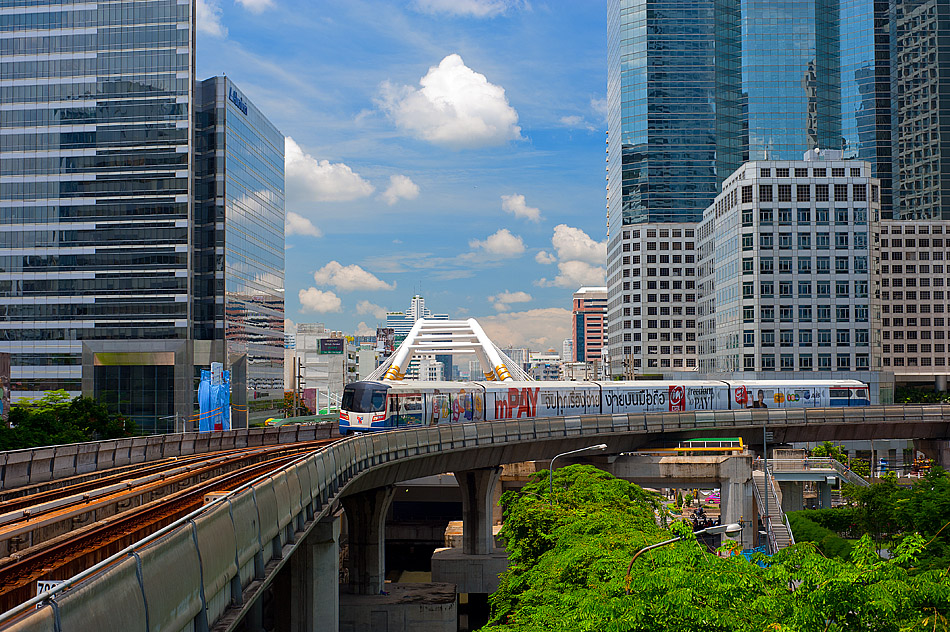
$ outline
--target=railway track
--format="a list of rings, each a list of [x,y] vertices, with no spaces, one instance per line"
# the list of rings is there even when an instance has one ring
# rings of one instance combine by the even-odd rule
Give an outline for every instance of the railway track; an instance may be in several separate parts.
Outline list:
[[[66,579],[82,571],[200,507],[208,493],[229,491],[261,475],[279,468],[303,454],[327,445],[334,440],[323,440],[311,442],[234,451],[223,457],[219,455],[206,464],[190,463],[186,472],[168,476],[153,472],[143,478],[140,488],[129,492],[143,495],[144,501],[98,519],[76,524],[71,518],[77,512],[92,512],[91,504],[116,502],[111,493],[88,501],[89,506],[81,504],[82,495],[90,495],[90,490],[79,492],[80,501],[75,500],[76,493],[46,499],[38,514],[0,525],[0,539],[13,532],[30,528],[28,523],[38,524],[44,521],[62,524],[68,520],[71,527],[0,559],[0,611],[5,611],[35,595],[35,581]],[[159,498],[149,498],[152,488],[165,490]],[[12,511],[32,513],[29,506]],[[181,475],[191,482],[181,487]],[[111,483],[108,487],[124,484],[120,481]]]

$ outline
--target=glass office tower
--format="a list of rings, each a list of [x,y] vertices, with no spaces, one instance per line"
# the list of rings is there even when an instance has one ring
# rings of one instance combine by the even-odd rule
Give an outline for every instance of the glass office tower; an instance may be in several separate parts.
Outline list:
[[[284,310],[284,137],[227,77],[214,77],[200,82],[196,88],[196,160],[197,196],[194,240],[195,317],[194,328],[196,365],[206,367],[212,361],[221,361],[231,372],[233,425],[240,428],[250,421],[272,418],[283,404]]]
[[[145,432],[167,430],[192,413],[193,388],[189,322],[191,315],[189,246],[192,191],[191,164],[191,109],[194,71],[194,19],[192,3],[169,0],[67,4],[29,0],[4,0],[0,6],[0,309],[0,351],[11,352],[13,396],[34,396],[53,389],[96,395],[136,421]]]

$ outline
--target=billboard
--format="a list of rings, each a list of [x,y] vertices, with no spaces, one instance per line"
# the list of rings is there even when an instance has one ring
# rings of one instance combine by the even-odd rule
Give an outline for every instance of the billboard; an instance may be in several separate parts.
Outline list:
[[[324,338],[319,340],[319,354],[343,354],[345,342],[344,338]]]
[[[10,354],[6,353],[0,353],[0,420],[3,424],[7,424],[9,420],[9,413],[11,392],[10,365]]]
[[[395,349],[395,332],[394,328],[377,328],[376,339],[376,350],[386,354],[387,355],[391,355]]]

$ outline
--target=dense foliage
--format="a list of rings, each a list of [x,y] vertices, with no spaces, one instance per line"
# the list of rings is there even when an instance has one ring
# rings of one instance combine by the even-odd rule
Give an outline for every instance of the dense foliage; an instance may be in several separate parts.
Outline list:
[[[42,398],[21,400],[11,408],[9,418],[10,427],[0,426],[0,451],[132,436],[135,430],[134,423],[112,412],[104,405],[91,398],[78,396],[71,399],[67,392],[59,390],[46,393]]]
[[[706,552],[681,522],[670,526],[684,540],[644,553],[635,561],[627,595],[624,575],[633,555],[644,546],[674,537],[670,530],[662,528],[663,511],[656,496],[587,465],[557,469],[553,497],[548,494],[548,472],[542,472],[520,492],[507,492],[501,499],[506,508],[502,536],[506,539],[510,564],[491,600],[492,619],[484,630],[625,632],[701,630],[705,632],[782,630],[787,632],[860,630],[878,632],[901,632],[913,630],[948,630],[947,616],[950,611],[950,582],[945,571],[910,573],[925,542],[918,536],[910,536],[894,549],[894,559],[884,561],[876,554],[871,539],[864,537],[855,545],[851,562],[825,557],[810,543],[780,551],[764,569],[722,549],[719,556]]]
[[[895,390],[895,395],[894,399],[896,404],[909,404],[918,403],[925,404],[950,403],[950,393],[931,390],[908,386],[898,386]]]

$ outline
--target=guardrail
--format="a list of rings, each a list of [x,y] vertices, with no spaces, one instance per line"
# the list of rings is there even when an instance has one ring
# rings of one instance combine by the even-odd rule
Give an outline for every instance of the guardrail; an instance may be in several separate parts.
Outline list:
[[[770,459],[769,464],[773,472],[799,472],[819,470],[834,471],[849,483],[861,486],[866,486],[870,484],[866,479],[857,474],[846,465],[829,457],[806,457],[798,459]]]
[[[97,471],[103,469],[139,464],[170,457],[194,455],[214,451],[257,446],[274,445],[329,438],[338,432],[335,423],[312,425],[292,425],[214,432],[197,432],[146,436],[0,452],[0,489],[9,489]]]
[[[885,421],[885,407],[863,409],[763,410],[605,415],[505,421],[430,427],[358,436],[339,441],[237,490],[114,556],[108,568],[94,574],[93,569],[71,579],[68,590],[58,586],[0,616],[0,627],[15,623],[16,632],[138,628],[147,620],[149,629],[214,629],[214,622],[256,599],[318,520],[364,475],[412,461],[414,476],[443,471],[447,454],[454,454],[452,464],[462,469],[524,460],[550,442],[577,448],[595,437],[612,440],[624,450],[634,435],[693,430],[761,428],[763,424],[774,426],[835,422]],[[950,406],[891,408],[886,423],[917,422],[926,419],[943,423],[950,421]],[[150,437],[140,447],[143,458],[165,444],[164,437]],[[292,441],[280,428],[243,431],[248,437],[277,432],[278,439]],[[191,437],[221,447],[226,432]],[[482,460],[461,456],[475,454]]]

